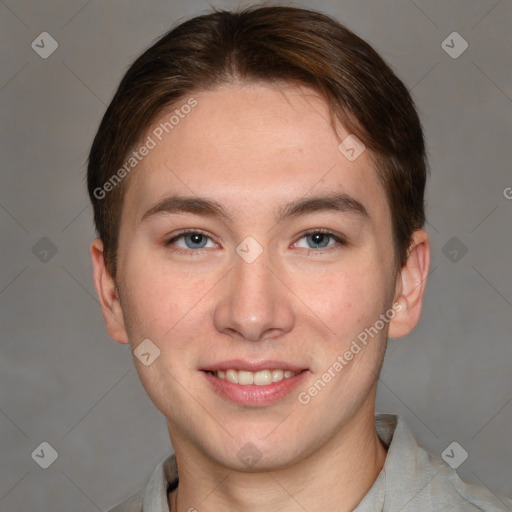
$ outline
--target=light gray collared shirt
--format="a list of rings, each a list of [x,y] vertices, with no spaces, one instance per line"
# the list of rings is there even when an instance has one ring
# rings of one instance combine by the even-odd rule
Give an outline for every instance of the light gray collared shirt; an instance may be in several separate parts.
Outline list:
[[[485,512],[512,512],[512,499],[493,492],[485,487],[462,481],[454,470],[439,456],[429,453],[418,445],[411,432],[402,419],[395,415],[387,414],[377,414],[375,418],[376,429],[381,440],[388,448],[385,464],[371,488],[353,512],[440,512],[444,511]],[[114,508],[109,512],[169,512],[167,495],[178,486],[178,476],[175,456],[171,455],[156,468],[146,488],[133,495],[129,500]]]

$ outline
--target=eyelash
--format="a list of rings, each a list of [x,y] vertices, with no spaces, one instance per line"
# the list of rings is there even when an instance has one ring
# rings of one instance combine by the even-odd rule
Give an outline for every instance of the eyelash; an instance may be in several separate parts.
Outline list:
[[[333,249],[338,248],[347,244],[346,240],[343,236],[337,235],[331,231],[321,228],[309,230],[301,234],[301,235],[294,244],[303,238],[316,234],[327,235],[335,241],[335,244],[323,249],[317,249],[311,248],[307,249],[308,255],[313,252],[315,255],[322,254]],[[174,252],[187,255],[195,255],[200,256],[204,251],[204,249],[184,249],[173,247],[173,243],[177,240],[188,234],[200,234],[213,241],[207,233],[197,229],[187,229],[182,231],[165,242],[165,246]]]

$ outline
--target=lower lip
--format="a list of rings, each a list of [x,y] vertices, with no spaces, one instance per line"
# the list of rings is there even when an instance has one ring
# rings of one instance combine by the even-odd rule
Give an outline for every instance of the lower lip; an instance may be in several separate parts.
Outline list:
[[[232,383],[204,371],[202,372],[205,376],[209,383],[213,386],[214,390],[222,396],[241,406],[260,407],[272,404],[277,402],[292,392],[310,372],[306,370],[277,382],[262,386],[256,385],[243,385]]]

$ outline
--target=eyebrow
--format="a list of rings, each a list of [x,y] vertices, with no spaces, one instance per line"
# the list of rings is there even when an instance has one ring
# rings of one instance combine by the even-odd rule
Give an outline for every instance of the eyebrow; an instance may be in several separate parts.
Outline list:
[[[359,215],[364,218],[370,217],[367,210],[361,202],[344,193],[331,193],[307,198],[302,198],[286,204],[278,209],[277,216],[277,223],[288,219],[321,211],[334,211]],[[141,219],[141,223],[151,217],[168,214],[191,213],[211,217],[216,217],[224,221],[230,221],[232,217],[223,205],[217,201],[207,198],[195,196],[182,196],[174,195],[164,198],[145,212]]]

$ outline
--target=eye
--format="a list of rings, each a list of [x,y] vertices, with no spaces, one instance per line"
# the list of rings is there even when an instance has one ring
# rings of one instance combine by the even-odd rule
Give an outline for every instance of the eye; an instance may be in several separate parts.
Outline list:
[[[205,234],[199,231],[189,230],[191,231],[185,231],[170,239],[166,243],[167,247],[173,245],[180,249],[189,250],[193,250],[209,248],[215,248],[215,243]]]
[[[294,245],[301,248],[310,249],[328,249],[337,245],[345,245],[346,241],[341,237],[327,230],[317,229],[305,233]],[[305,243],[301,242],[305,240]]]

